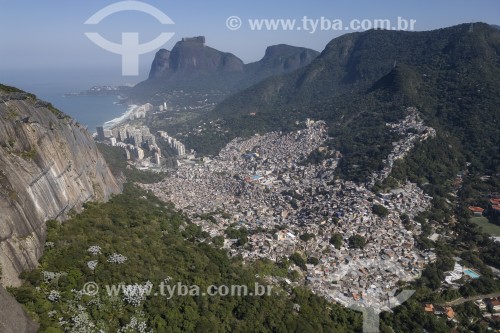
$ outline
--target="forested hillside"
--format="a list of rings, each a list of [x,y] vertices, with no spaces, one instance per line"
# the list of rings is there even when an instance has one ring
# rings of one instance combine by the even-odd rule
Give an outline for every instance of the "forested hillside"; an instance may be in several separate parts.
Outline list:
[[[500,132],[500,32],[486,24],[476,23],[425,32],[409,32],[374,30],[344,35],[331,41],[319,57],[308,66],[292,74],[271,78],[227,99],[203,119],[193,124],[172,130],[182,132],[199,125],[203,129],[185,139],[188,145],[202,153],[215,154],[224,143],[236,136],[244,136],[278,129],[289,130],[296,127],[296,122],[309,118],[326,120],[330,128],[331,144],[344,155],[339,170],[342,175],[363,182],[371,170],[380,166],[380,160],[387,155],[394,137],[385,126],[385,123],[403,117],[406,105],[418,107],[425,122],[437,130],[439,146],[453,154],[454,166],[459,167],[467,160],[482,168],[492,169],[497,163]]]

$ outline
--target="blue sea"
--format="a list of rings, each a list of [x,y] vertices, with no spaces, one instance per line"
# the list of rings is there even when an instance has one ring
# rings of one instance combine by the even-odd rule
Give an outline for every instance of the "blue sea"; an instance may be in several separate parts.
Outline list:
[[[118,100],[118,96],[66,96],[62,93],[51,93],[47,94],[42,94],[38,95],[38,98],[51,102],[54,106],[73,118],[83,125],[87,126],[90,133],[96,132],[96,126],[103,126],[104,123],[120,117],[126,113],[128,109],[128,105],[121,105],[117,104]]]
[[[88,90],[93,86],[135,84],[146,78],[136,77],[130,78],[117,76],[114,70],[81,70],[48,69],[22,70],[0,69],[0,83],[17,87],[31,93],[36,94],[38,98],[51,103],[56,107],[73,118],[81,124],[88,127],[89,132],[94,133],[97,126],[103,126],[104,122],[115,121],[124,116],[129,109],[129,105],[118,105],[118,96],[90,96],[64,95],[72,93],[77,93]]]

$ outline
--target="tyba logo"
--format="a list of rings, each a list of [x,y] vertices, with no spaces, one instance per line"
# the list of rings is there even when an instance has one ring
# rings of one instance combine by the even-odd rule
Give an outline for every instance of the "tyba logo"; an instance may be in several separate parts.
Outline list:
[[[143,44],[139,44],[139,32],[122,32],[122,39],[121,44],[112,42],[102,37],[99,33],[93,32],[86,32],[85,35],[94,43],[100,47],[108,51],[122,56],[122,75],[133,76],[139,75],[139,55],[150,52],[160,47],[170,40],[174,35],[174,33],[168,32],[163,32],[153,40]],[[150,15],[158,20],[162,24],[174,24],[174,22],[164,13],[158,9],[146,3],[137,1],[122,1],[110,5],[100,10],[90,17],[84,24],[91,25],[99,24],[103,19],[113,14],[124,11],[139,11]]]

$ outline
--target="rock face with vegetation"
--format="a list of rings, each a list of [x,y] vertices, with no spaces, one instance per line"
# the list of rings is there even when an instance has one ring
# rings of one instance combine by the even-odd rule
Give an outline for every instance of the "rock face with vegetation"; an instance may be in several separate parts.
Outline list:
[[[437,130],[438,137],[424,144],[428,146],[436,143],[437,155],[446,156],[453,155],[449,160],[456,160],[461,169],[465,158],[479,168],[493,169],[497,164],[493,157],[498,156],[500,84],[500,31],[484,23],[475,23],[422,32],[372,30],[360,33],[347,34],[332,40],[312,63],[292,73],[272,77],[226,99],[213,110],[191,124],[192,128],[202,126],[203,130],[183,139],[184,144],[198,152],[215,155],[225,144],[235,137],[278,130],[296,130],[296,121],[303,121],[308,118],[325,120],[329,126],[332,145],[344,155],[338,169],[343,175],[357,181],[364,181],[388,154],[394,140],[385,124],[404,117],[403,106],[416,106],[422,114],[424,122]],[[214,121],[218,127],[212,128],[202,125]],[[176,135],[174,128],[166,128],[172,135]]]
[[[171,52],[163,49],[156,54],[154,61],[152,65],[149,77],[151,78],[172,75],[176,73],[190,74],[205,73],[214,73],[218,72],[223,73],[235,72],[243,70],[243,62],[231,53],[225,53],[206,46],[204,37],[196,37],[194,38],[185,38],[181,41],[176,43]]]
[[[0,286],[0,305],[2,309],[0,312],[0,332],[5,333],[28,333],[37,332],[39,325],[31,321],[31,320],[22,308],[16,301],[4,288]]]
[[[80,211],[83,203],[90,201],[103,201],[109,198],[111,194],[120,192],[119,186],[87,131],[73,120],[47,103],[39,100],[35,96],[10,87],[0,85],[0,248],[1,282],[3,286],[15,286],[21,284],[18,276],[22,271],[35,268],[43,251],[46,235],[45,221],[50,220],[64,220],[73,212]]]
[[[204,36],[190,38],[184,38],[175,45],[171,51],[163,49],[158,51],[152,64],[148,80],[140,83],[127,93],[132,100],[151,101],[163,94],[177,90],[183,90],[187,92],[200,92],[211,93],[215,90],[220,91],[223,96],[242,90],[268,77],[291,72],[309,64],[318,56],[319,52],[307,48],[297,47],[282,44],[268,47],[263,58],[259,61],[247,64],[233,54],[219,51],[206,45]]]

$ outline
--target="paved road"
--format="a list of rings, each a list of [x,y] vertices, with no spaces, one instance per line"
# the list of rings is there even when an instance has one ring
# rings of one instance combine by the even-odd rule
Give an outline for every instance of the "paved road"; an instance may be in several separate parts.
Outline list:
[[[447,306],[454,306],[462,304],[466,302],[479,300],[480,299],[491,298],[500,297],[500,293],[493,293],[491,294],[483,295],[479,295],[466,298],[459,298],[455,300],[442,304],[442,305]]]

